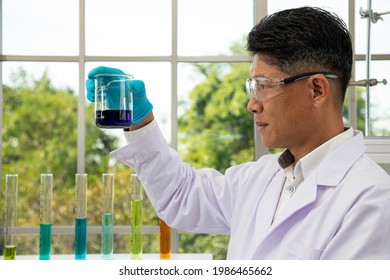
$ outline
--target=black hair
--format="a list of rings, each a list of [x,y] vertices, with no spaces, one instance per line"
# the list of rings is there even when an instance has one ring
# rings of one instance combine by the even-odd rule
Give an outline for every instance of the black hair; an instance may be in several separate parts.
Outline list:
[[[344,99],[346,90],[350,79],[353,59],[351,37],[346,25],[341,18],[335,14],[319,8],[306,6],[301,8],[289,9],[274,13],[263,18],[258,24],[254,26],[248,36],[247,45],[247,49],[252,55],[259,54],[269,63],[274,65],[284,72],[294,75],[304,72],[323,71],[330,72],[338,76],[338,81],[340,92],[340,100],[342,105]]]

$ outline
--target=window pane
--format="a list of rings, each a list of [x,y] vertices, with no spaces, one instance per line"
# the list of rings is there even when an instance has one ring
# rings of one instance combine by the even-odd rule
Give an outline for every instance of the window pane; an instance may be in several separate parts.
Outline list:
[[[135,172],[130,167],[112,158],[109,154],[109,152],[126,144],[122,129],[104,129],[98,128],[95,124],[94,104],[86,101],[86,172],[91,175],[88,181],[99,187],[91,189],[90,202],[91,206],[90,213],[101,213],[101,205],[100,201],[102,173],[113,173],[115,177],[114,203],[115,225],[127,226],[131,225],[130,184],[130,174]],[[149,100],[154,105],[153,112],[167,140],[170,141],[171,109],[171,71],[169,63],[161,62],[95,62],[86,64],[86,75],[92,69],[100,65],[117,68],[122,70],[126,73],[133,75],[135,79],[143,80],[146,86],[147,94]],[[142,203],[143,207],[143,226],[158,226],[159,222],[156,213],[146,195],[144,194]],[[143,251],[146,253],[156,252],[158,249],[158,236],[155,235],[151,236],[143,235],[144,242]],[[126,244],[123,236],[117,236],[117,242],[123,242],[118,246],[119,252],[123,253],[125,249],[130,252],[128,248],[129,243]],[[91,223],[98,224],[100,216],[96,215]]]
[[[102,65],[121,69],[126,73],[133,75],[134,79],[138,79],[144,81],[146,88],[148,98],[154,107],[153,108],[153,112],[166,139],[170,143],[171,133],[171,68],[170,63],[162,62],[95,62],[86,64],[86,76],[89,71],[98,66]],[[117,135],[121,141],[118,145],[124,145],[122,129],[105,129],[106,132]],[[91,106],[94,105],[87,101],[87,106]]]
[[[114,0],[110,1],[102,0],[86,0],[86,54],[91,55],[104,55],[127,56],[150,55],[171,55],[171,0],[151,0],[147,1],[129,0]]]
[[[390,174],[390,164],[380,164],[381,166],[386,172]]]
[[[324,9],[335,13],[343,19],[348,26],[348,1],[330,0],[316,0],[314,4],[312,0],[297,0],[293,1],[277,0],[271,0],[273,1],[268,0],[268,14],[278,11],[291,8],[295,8],[305,6],[314,6],[324,8]]]
[[[389,46],[390,42],[389,37],[385,35],[390,33],[390,15],[382,15],[382,20],[379,19],[376,23],[371,23],[370,45],[372,54],[390,54]],[[355,9],[355,18],[356,42],[355,49],[357,54],[366,54],[367,50],[367,42],[368,36],[367,32],[368,28],[368,18],[364,18],[362,19],[359,13],[361,7],[364,11],[368,9],[367,2],[366,0],[356,0]],[[372,9],[374,13],[381,13],[390,11],[390,1],[372,1]]]
[[[253,116],[246,110],[248,99],[245,89],[245,81],[249,75],[250,63],[180,63],[178,72],[179,106],[178,110],[179,118],[179,149],[184,159],[198,167],[210,167],[224,172],[226,168],[232,165],[253,159]]]
[[[8,86],[14,85],[21,82],[23,77],[20,76],[26,75],[25,76],[26,81],[30,82],[40,80],[45,73],[47,74],[49,81],[54,88],[59,89],[63,89],[68,88],[76,94],[78,94],[78,64],[71,62],[3,62],[3,83]]]
[[[389,84],[385,85],[381,83],[377,85],[370,87],[370,108],[371,130],[371,136],[390,136],[390,88]],[[371,61],[371,79],[375,78],[379,81],[385,80],[390,81],[390,75],[388,69],[390,69],[390,61]],[[356,63],[356,80],[362,80],[366,79],[366,62],[360,61]],[[362,97],[365,102],[366,99],[366,87],[358,87],[357,91]],[[363,110],[365,115],[365,108],[358,108],[358,110]]]
[[[196,168],[210,167],[224,172],[229,166],[253,160],[254,150],[254,142],[253,116],[247,111],[246,106],[249,99],[245,91],[245,81],[249,75],[250,63],[201,63],[197,64],[185,63],[180,63],[178,67],[179,112],[178,141],[178,150],[184,161]],[[194,253],[207,252],[212,253],[214,259],[225,259],[228,241],[228,237],[219,235],[187,234],[180,236],[179,252]]]
[[[3,141],[2,174],[13,173],[19,174],[18,215],[18,226],[38,226],[40,222],[39,218],[40,208],[39,195],[40,173],[52,173],[54,181],[52,223],[56,225],[73,225],[73,201],[74,177],[77,167],[77,95],[73,88],[78,82],[77,63],[52,63],[4,62],[3,67],[3,126],[2,135]],[[31,248],[31,244],[25,244],[27,248]]]
[[[135,172],[130,167],[112,158],[108,153],[122,146],[126,145],[122,129],[104,129],[98,128],[95,124],[94,104],[86,100],[86,172],[89,174],[94,174],[94,178],[90,178],[91,181],[95,181],[97,185],[101,186],[101,173],[113,173],[115,176],[115,214],[115,225],[130,225],[130,174]],[[92,69],[98,66],[103,65],[120,69],[126,73],[133,75],[135,79],[143,80],[146,86],[147,95],[149,100],[154,105],[153,112],[155,117],[164,135],[168,142],[170,141],[171,121],[171,71],[169,63],[161,62],[95,62],[86,64],[86,75]],[[158,226],[158,221],[157,216],[146,195],[145,194],[143,203],[144,209],[143,225],[151,225]],[[95,189],[96,195],[92,195],[92,199],[100,198],[101,189]],[[100,207],[100,201],[95,201],[95,207]],[[100,213],[100,209],[96,208],[95,212]]]
[[[178,253],[208,254],[212,254],[213,260],[224,260],[226,259],[228,243],[229,243],[229,235],[200,234],[180,233],[179,238],[179,244]]]
[[[3,53],[10,55],[78,55],[79,15],[78,0],[70,0],[66,1],[58,0],[37,0],[33,1],[27,0],[3,0],[3,9],[2,13],[3,19]]]
[[[185,55],[195,56],[206,55],[224,55],[231,54],[230,49],[235,42],[243,43],[243,39],[251,29],[253,25],[253,0],[216,0],[212,1],[204,0],[178,0],[178,55]],[[242,48],[246,45],[242,43]]]

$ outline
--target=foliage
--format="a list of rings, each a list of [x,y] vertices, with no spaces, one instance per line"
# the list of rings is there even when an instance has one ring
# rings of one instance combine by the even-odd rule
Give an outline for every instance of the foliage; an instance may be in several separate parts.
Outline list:
[[[38,226],[40,222],[39,217],[40,206],[39,199],[40,173],[52,173],[54,181],[53,185],[52,222],[53,226],[73,226],[74,220],[74,193],[75,173],[77,173],[77,137],[78,97],[71,90],[54,88],[46,72],[38,79],[30,82],[25,71],[21,69],[13,75],[13,86],[4,85],[3,92],[4,99],[3,106],[3,134],[2,175],[13,173],[19,174],[18,212],[17,226]],[[94,109],[91,103],[86,105],[86,150],[85,163],[88,176],[88,225],[100,226],[101,222],[101,187],[102,173],[115,173],[115,225],[130,225],[130,198],[129,194],[131,169],[123,164],[113,161],[108,153],[117,147],[118,143],[117,137],[109,134],[104,130],[97,128],[94,122]],[[20,236],[18,240],[18,254],[38,254],[39,236],[31,238]],[[73,253],[72,241],[67,237],[53,237],[53,253]],[[130,252],[128,238],[124,236],[117,236],[116,240],[117,252]],[[148,204],[144,217],[144,224],[157,224],[157,218],[152,207]],[[100,253],[100,240],[99,234],[88,241],[89,252]],[[145,245],[145,251],[156,250],[150,247],[155,245],[148,241]]]
[[[357,119],[357,129],[364,131],[365,127],[365,101],[363,97],[363,91],[361,88],[357,88],[356,100],[357,112],[356,111]],[[349,106],[349,101],[348,103],[346,99],[343,108],[343,114],[344,122],[348,124],[348,114],[350,109]]]
[[[194,64],[195,69],[208,78],[202,83],[197,85],[192,91],[189,96],[190,106],[183,116],[179,118],[179,150],[182,155],[184,161],[190,162],[193,166],[198,168],[207,166],[224,172],[229,166],[253,159],[253,116],[247,112],[246,105],[248,100],[245,90],[245,84],[242,83],[243,78],[248,75],[249,64],[245,63],[238,63],[236,64],[225,64],[221,65],[213,64]]]
[[[22,68],[13,75],[13,86],[4,85],[2,174],[19,173],[18,226],[37,226],[39,222],[39,186],[41,173],[54,173],[53,207],[52,224],[73,226],[74,175],[77,171],[77,116],[78,96],[69,89],[53,88],[46,72],[37,80],[30,81]],[[179,118],[179,144],[178,149],[184,160],[196,168],[211,167],[223,172],[230,166],[252,160],[254,155],[253,116],[246,111],[247,99],[244,80],[248,78],[250,63],[197,63],[192,66],[195,73],[204,77],[204,81],[193,88],[187,99],[179,102],[186,110]],[[129,183],[132,170],[123,164],[115,161],[107,154],[118,145],[118,138],[95,126],[93,106],[86,104],[86,144],[85,161],[89,184],[88,189],[88,225],[100,225],[101,209],[101,173],[115,173],[115,225],[130,225],[130,206]],[[215,259],[225,259],[229,236],[197,234],[180,234],[179,252],[212,253]],[[18,254],[38,254],[38,236],[28,237],[19,237]],[[53,253],[73,253],[73,240],[68,236],[53,236]],[[144,199],[144,225],[158,225],[158,219],[149,201]],[[115,236],[115,252],[121,253],[130,252],[129,236]],[[364,130],[364,100],[360,90],[357,95],[358,121],[358,129]],[[158,252],[158,239],[154,236],[144,236],[144,252]],[[88,252],[100,253],[100,235],[90,238]],[[243,54],[239,43],[232,46],[233,54]],[[346,101],[343,112],[346,120],[349,108]]]
[[[182,105],[187,105],[188,110],[179,118],[179,151],[184,161],[189,163],[196,168],[207,167],[213,168],[223,172],[230,166],[252,160],[254,154],[253,131],[253,117],[246,109],[248,98],[245,91],[245,81],[249,72],[250,63],[212,64],[193,64],[195,72],[200,73],[205,77],[205,81],[197,85],[189,94],[188,104],[181,100]],[[225,259],[228,241],[228,236],[189,234],[180,235],[180,251],[201,253],[202,252],[209,252],[213,254],[214,259]]]

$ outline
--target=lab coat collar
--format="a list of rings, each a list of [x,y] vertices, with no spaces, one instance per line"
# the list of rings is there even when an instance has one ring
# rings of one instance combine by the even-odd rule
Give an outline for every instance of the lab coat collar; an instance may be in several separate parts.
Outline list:
[[[268,190],[260,202],[257,215],[260,220],[263,216],[263,222],[256,226],[257,236],[257,244],[264,244],[274,231],[285,222],[293,215],[304,217],[308,214],[311,208],[309,206],[316,201],[318,186],[332,187],[336,187],[340,182],[351,167],[358,159],[364,153],[365,149],[362,133],[354,130],[354,136],[328,155],[324,161],[320,163],[316,169],[305,179],[289,202],[281,212],[277,219],[272,224],[271,215],[273,218],[273,213],[266,213],[270,208],[270,204],[276,205],[280,192],[279,188],[272,191]],[[284,172],[280,170],[274,177],[274,181],[275,185],[269,185],[270,188],[283,185]],[[269,220],[263,215],[270,215]]]
[[[350,127],[345,127],[345,131],[337,135],[331,139],[321,145],[306,155],[294,164],[295,159],[291,152],[287,149],[282,153],[278,159],[278,163],[284,170],[287,178],[291,179],[296,177],[296,176],[300,177],[307,178],[310,173],[317,168],[318,164],[322,162],[331,152],[353,137],[354,133],[353,129]]]
[[[354,136],[345,142],[328,155],[317,167],[314,171],[310,173],[308,177],[304,179],[300,186],[294,194],[284,210],[278,220],[282,221],[293,213],[316,201],[318,186],[329,187],[337,187],[348,171],[352,166],[365,151],[363,137],[361,132],[355,131]]]
[[[308,176],[308,178],[304,180],[291,198],[286,205],[282,210],[272,225],[271,230],[276,227],[284,221],[289,217],[301,209],[303,209],[307,206],[315,202],[317,195],[317,187],[316,176]]]
[[[318,165],[316,172],[317,185],[324,186],[337,186],[351,167],[365,152],[365,148],[363,136],[360,131],[354,131],[354,136],[341,145],[332,152],[328,156],[325,160]]]
[[[283,171],[279,168],[274,170],[276,171],[271,178],[273,178],[267,183],[267,187],[263,193],[259,196],[258,201],[258,205],[256,215],[256,220],[261,221],[255,224],[255,230],[256,242],[259,243],[266,237],[273,223],[274,215],[279,199],[282,188],[284,184],[285,178]]]

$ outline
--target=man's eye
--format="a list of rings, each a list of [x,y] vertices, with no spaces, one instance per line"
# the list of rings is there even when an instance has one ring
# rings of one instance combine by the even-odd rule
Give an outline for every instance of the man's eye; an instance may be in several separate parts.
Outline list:
[[[267,84],[261,84],[262,89],[268,88],[270,86]]]
[[[257,86],[259,90],[264,90],[270,87],[268,86],[270,85],[262,83],[258,83]]]

